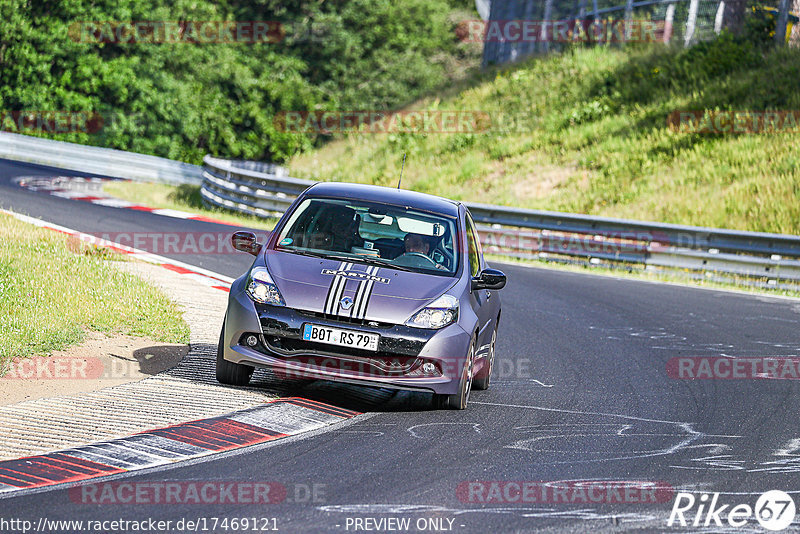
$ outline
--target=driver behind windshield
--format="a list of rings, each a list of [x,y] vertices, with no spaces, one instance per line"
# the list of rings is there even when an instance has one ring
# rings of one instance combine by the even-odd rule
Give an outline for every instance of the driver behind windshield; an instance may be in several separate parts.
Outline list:
[[[413,233],[408,233],[404,238],[404,253],[399,256],[394,262],[399,265],[407,265],[419,267],[428,267],[432,266],[441,270],[446,270],[446,267],[440,264],[429,256],[430,248],[430,242],[424,235]],[[413,255],[415,254],[424,256],[427,262],[423,261],[420,265],[418,261],[413,261],[413,256],[406,256],[410,254]]]

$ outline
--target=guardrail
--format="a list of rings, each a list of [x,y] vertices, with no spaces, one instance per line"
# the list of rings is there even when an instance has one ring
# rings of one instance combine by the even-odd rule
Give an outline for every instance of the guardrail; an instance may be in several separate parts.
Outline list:
[[[159,157],[105,148],[89,146],[5,132],[0,132],[0,157],[13,160],[33,163],[105,176],[123,178],[141,181],[153,181],[177,185],[186,183],[200,185],[203,180],[202,167]]]
[[[498,256],[600,265],[649,270],[667,270],[685,275],[766,287],[798,289],[800,285],[800,236],[750,232],[638,221],[538,210],[530,210],[473,203],[466,203],[477,224],[485,251]],[[202,167],[148,155],[50,140],[0,131],[0,157],[107,176],[175,184],[200,184],[203,200],[209,204],[263,217],[279,217],[301,192],[315,182],[290,177],[285,168],[267,163],[227,160],[206,156]]]
[[[751,232],[629,220],[538,210],[530,210],[473,203],[466,203],[477,224],[485,252],[508,257],[631,267],[648,270],[667,270],[690,276],[768,287],[797,289],[800,279],[800,236]],[[289,177],[286,169],[276,165],[254,162],[226,160],[205,156],[201,196],[210,204],[264,217],[276,217],[286,210],[296,197],[314,182]]]

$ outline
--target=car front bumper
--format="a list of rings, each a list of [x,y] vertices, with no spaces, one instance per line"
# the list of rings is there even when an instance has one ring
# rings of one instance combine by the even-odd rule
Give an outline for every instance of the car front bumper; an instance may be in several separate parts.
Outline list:
[[[322,379],[363,385],[449,394],[457,393],[471,336],[456,323],[438,330],[413,328],[404,325],[371,323],[367,321],[350,322],[321,314],[280,307],[255,304],[242,290],[242,283],[235,283],[231,290],[223,337],[223,357],[231,362],[272,369],[277,375],[292,378]],[[378,334],[380,338],[377,352],[341,347],[302,340],[302,327],[307,323]],[[245,340],[251,335],[256,335],[258,342],[251,347]],[[433,363],[434,372],[426,372],[422,366],[426,363]]]

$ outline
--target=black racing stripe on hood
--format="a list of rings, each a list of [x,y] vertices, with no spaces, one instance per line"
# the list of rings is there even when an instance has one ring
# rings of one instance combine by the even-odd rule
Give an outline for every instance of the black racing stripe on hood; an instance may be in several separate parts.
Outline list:
[[[339,291],[340,286],[342,286],[345,281],[342,276],[334,275],[329,287],[324,307],[323,312],[327,314],[333,314],[335,309],[336,295]],[[352,264],[347,262],[341,262],[338,269],[340,271],[349,269]]]
[[[350,311],[351,312],[350,316],[357,319],[359,318],[359,311],[365,296],[364,290],[368,281],[364,280],[360,280],[357,288],[354,303]],[[368,267],[365,272],[368,274],[372,274],[374,267]]]
[[[357,304],[355,312],[355,318],[360,319],[364,319],[375,281],[371,279],[366,281],[360,295],[360,299]],[[368,274],[375,276],[377,275],[379,268],[376,266],[367,270]]]

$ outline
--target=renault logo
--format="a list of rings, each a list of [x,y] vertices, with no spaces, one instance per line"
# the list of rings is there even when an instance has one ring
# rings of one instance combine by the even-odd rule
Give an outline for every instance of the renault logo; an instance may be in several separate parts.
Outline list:
[[[354,302],[352,298],[348,296],[345,296],[340,300],[340,304],[343,309],[346,310],[350,309],[353,306]]]

